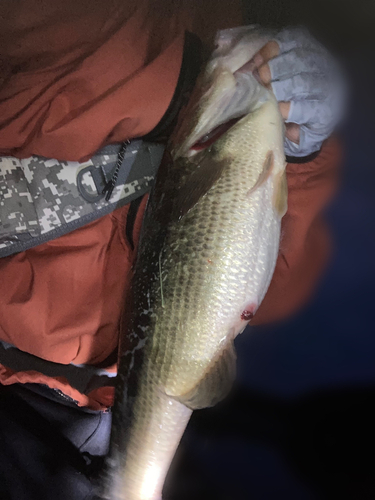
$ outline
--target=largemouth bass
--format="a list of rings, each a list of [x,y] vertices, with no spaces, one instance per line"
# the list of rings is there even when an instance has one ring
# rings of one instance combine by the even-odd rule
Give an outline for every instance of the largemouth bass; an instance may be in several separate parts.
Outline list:
[[[219,36],[216,49],[199,78],[190,100],[170,141],[152,190],[144,218],[130,295],[126,302],[121,334],[120,359],[104,497],[113,500],[160,500],[165,476],[193,410],[213,405],[228,393],[235,375],[234,339],[247,325],[263,298],[271,280],[279,248],[280,222],[286,208],[285,156],[283,150],[283,126],[277,103],[272,94],[251,75],[240,70],[266,41],[249,29],[228,41],[227,32]]]

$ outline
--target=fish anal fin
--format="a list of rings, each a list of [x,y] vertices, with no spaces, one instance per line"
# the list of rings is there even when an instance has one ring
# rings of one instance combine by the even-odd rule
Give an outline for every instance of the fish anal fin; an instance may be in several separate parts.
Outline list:
[[[279,216],[282,217],[284,216],[287,210],[288,189],[286,175],[285,171],[277,178],[276,182],[274,194],[274,207]]]
[[[226,397],[230,390],[235,379],[236,367],[236,356],[233,341],[231,340],[226,343],[224,348],[220,351],[208,368],[204,376],[194,388],[187,393],[179,396],[174,396],[174,398],[192,410],[200,409],[213,406]]]

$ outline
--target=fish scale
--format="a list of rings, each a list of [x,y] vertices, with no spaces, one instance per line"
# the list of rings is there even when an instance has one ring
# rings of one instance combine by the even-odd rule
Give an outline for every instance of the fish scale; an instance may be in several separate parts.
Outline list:
[[[215,404],[228,392],[235,374],[235,356],[233,340],[245,327],[264,297],[273,273],[278,251],[281,219],[286,206],[282,121],[275,98],[265,89],[257,90],[258,100],[249,102],[246,113],[207,148],[195,152],[191,139],[206,109],[222,94],[235,91],[235,77],[216,78],[220,73],[215,65],[211,85],[206,82],[210,75],[203,74],[204,84],[197,82],[205,92],[202,111],[194,100],[184,115],[184,121],[172,138],[156,179],[145,214],[130,295],[127,299],[123,321],[119,373],[104,497],[113,500],[160,500],[165,476],[193,409]],[[231,101],[226,94],[224,102]],[[225,80],[225,89],[220,87]]]

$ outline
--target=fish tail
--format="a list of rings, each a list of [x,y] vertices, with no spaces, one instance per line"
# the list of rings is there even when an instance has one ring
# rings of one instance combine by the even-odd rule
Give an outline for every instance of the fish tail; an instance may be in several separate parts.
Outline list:
[[[186,406],[168,396],[158,389],[149,387],[144,396],[138,400],[135,410],[135,419],[125,452],[125,462],[119,455],[118,460],[113,456],[112,461],[117,463],[107,478],[107,498],[114,500],[161,500],[164,481],[170,465],[184,431],[192,413]]]

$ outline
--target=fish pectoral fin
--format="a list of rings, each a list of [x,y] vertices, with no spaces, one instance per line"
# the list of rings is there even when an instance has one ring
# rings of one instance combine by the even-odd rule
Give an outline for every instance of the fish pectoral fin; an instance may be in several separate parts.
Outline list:
[[[220,178],[224,169],[227,164],[228,163],[224,160],[215,161],[211,152],[204,151],[203,153],[197,153],[196,157],[197,165],[193,172],[188,175],[184,184],[179,189],[175,196],[174,203],[174,214],[179,218],[188,213],[211,188]]]
[[[287,211],[288,188],[287,184],[286,173],[285,170],[277,179],[275,187],[273,204],[276,211],[280,217],[283,217]]]
[[[205,375],[193,389],[187,393],[180,396],[174,396],[174,398],[192,410],[200,409],[213,406],[226,397],[230,390],[234,381],[236,372],[236,355],[232,339],[226,345],[224,349],[219,352],[209,367]]]
[[[250,195],[262,185],[270,176],[274,166],[274,155],[273,151],[269,151],[267,154],[263,164],[262,170],[260,174],[253,187],[249,190],[248,195]]]

